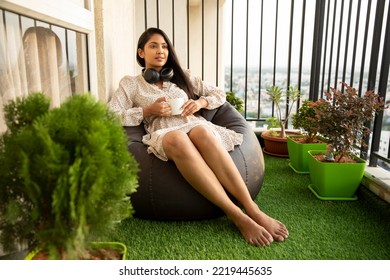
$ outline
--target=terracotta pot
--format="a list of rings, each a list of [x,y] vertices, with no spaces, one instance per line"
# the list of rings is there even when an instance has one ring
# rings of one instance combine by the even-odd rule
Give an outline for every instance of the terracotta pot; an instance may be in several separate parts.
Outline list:
[[[261,136],[264,140],[264,145],[263,152],[269,155],[288,158],[289,157],[287,144],[287,140],[286,138],[282,138],[277,135],[277,136],[272,135],[273,131],[269,130],[262,132]],[[297,132],[287,131],[286,132],[287,135],[299,135],[301,134]],[[278,132],[279,134],[279,131],[275,131]]]

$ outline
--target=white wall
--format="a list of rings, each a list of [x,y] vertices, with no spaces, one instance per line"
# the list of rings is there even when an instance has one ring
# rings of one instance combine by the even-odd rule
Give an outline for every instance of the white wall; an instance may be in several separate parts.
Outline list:
[[[217,0],[211,1],[204,1],[204,8],[202,8],[202,1],[196,1],[190,2],[190,16],[189,14],[190,40],[189,49],[190,57],[189,68],[199,76],[203,76],[205,81],[212,84],[217,84],[223,87],[223,82],[224,78],[223,71],[223,28],[224,12],[223,5],[224,1],[219,1],[219,7],[216,6]],[[204,14],[203,28],[202,26],[202,11]],[[219,30],[217,30],[217,18],[219,22]],[[204,64],[202,70],[202,55]],[[218,57],[218,61],[219,65],[217,65],[217,55]],[[217,75],[217,66],[218,68],[218,78]]]
[[[103,0],[103,15],[104,47],[104,62],[106,94],[106,99],[117,89],[120,79],[125,75],[135,75],[135,63],[136,65],[135,54],[136,43],[134,40],[134,33],[135,28],[134,23],[135,19],[134,4],[134,0]]]

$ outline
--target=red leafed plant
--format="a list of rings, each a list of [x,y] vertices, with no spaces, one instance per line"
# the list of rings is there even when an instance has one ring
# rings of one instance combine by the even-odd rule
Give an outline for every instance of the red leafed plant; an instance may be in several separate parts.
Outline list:
[[[366,146],[364,139],[370,135],[371,131],[368,124],[372,121],[377,113],[385,108],[386,102],[377,94],[372,91],[367,91],[363,96],[359,96],[356,89],[342,82],[345,87],[345,94],[337,89],[331,88],[331,93],[326,92],[325,97],[309,104],[315,110],[315,118],[313,118],[312,125],[316,127],[319,133],[326,138],[330,146],[329,154],[325,158],[331,161],[335,159],[339,161],[353,152],[353,145],[358,144]]]

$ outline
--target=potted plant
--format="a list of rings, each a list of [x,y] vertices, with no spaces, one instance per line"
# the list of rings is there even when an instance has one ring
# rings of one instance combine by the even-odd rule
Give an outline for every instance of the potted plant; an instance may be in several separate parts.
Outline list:
[[[314,110],[319,126],[319,133],[327,139],[328,146],[327,150],[317,151],[309,151],[309,170],[311,183],[309,187],[318,198],[325,200],[357,200],[355,193],[360,184],[365,170],[366,162],[353,153],[355,144],[360,144],[366,147],[365,140],[370,134],[370,128],[366,125],[374,119],[376,113],[384,108],[385,103],[379,96],[372,91],[368,91],[362,96],[358,96],[357,90],[344,83],[342,83],[345,88],[345,94],[339,90],[332,88],[330,93],[325,93],[325,98],[317,101],[310,104]]]
[[[227,91],[229,92],[226,92],[226,99],[239,113],[243,113],[244,111],[243,103],[242,99],[241,99],[235,95],[235,93],[231,91]]]
[[[15,243],[27,243],[30,249],[38,249],[45,254],[45,258],[54,259],[89,259],[94,249],[102,245],[92,241],[102,241],[110,235],[119,221],[132,215],[132,207],[128,196],[136,190],[138,165],[127,149],[127,140],[118,117],[107,109],[105,104],[98,102],[89,94],[74,95],[62,104],[60,108],[49,109],[50,100],[42,93],[33,93],[24,98],[19,98],[5,106],[4,111],[8,129],[0,138],[0,242],[7,251],[11,251]]]
[[[289,165],[297,174],[309,174],[308,161],[308,150],[322,150],[326,149],[326,143],[324,139],[318,135],[319,128],[314,109],[311,105],[312,100],[304,100],[301,107],[298,109],[297,113],[292,116],[292,124],[294,129],[300,129],[301,135],[287,135],[287,143],[289,158],[290,160]]]
[[[286,126],[294,105],[298,101],[301,96],[299,89],[297,87],[289,86],[284,92],[281,87],[276,86],[268,87],[266,92],[273,103],[276,109],[276,118],[270,118],[271,124],[266,131],[264,131],[261,135],[264,141],[264,152],[267,154],[280,157],[288,157],[287,141],[286,138],[287,134],[297,134],[292,132],[286,132]],[[285,99],[287,106],[285,115],[282,113],[282,109],[281,102]],[[279,130],[275,130],[276,126],[280,128]]]

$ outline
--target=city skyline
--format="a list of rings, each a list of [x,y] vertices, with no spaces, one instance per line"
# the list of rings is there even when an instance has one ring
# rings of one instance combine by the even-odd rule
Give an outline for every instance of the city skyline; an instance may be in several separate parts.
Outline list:
[[[267,86],[272,85],[273,77],[273,69],[264,67],[262,75],[261,89],[259,90],[259,81],[258,69],[248,68],[247,77],[245,77],[245,69],[241,67],[233,68],[233,87],[232,91],[240,98],[243,100],[246,107],[246,115],[243,115],[253,127],[266,127],[266,122],[256,120],[258,116],[264,120],[272,116],[272,102],[268,99],[268,95],[265,93]],[[387,158],[389,146],[390,136],[390,107],[384,111],[382,134],[381,132],[379,154]],[[301,92],[306,95],[301,99],[303,100],[308,98],[308,94],[310,82],[310,70],[306,74],[304,71],[302,75]],[[285,88],[286,84],[285,78],[286,76],[284,72],[280,73],[276,70],[276,74],[281,80],[276,79],[276,85]],[[225,91],[231,91],[228,84],[230,80],[230,71],[226,71],[225,78]],[[247,84],[245,92],[245,80]],[[297,110],[295,105],[293,110]],[[291,129],[291,120],[289,123]],[[260,101],[259,98],[259,92],[260,94]],[[245,100],[245,96],[248,98]]]
[[[297,0],[259,1],[250,0],[246,1],[238,1],[226,0],[224,6],[225,10],[224,29],[225,66],[240,67],[246,66],[251,67],[258,67],[260,63],[265,67],[287,67],[290,55],[291,65],[299,65],[300,51],[302,46],[302,68],[311,68],[311,63],[313,40],[313,32],[316,1],[305,1],[305,10],[304,25],[302,30],[302,10],[303,0]],[[341,31],[341,36],[323,43],[323,49],[329,49],[339,44],[346,49],[351,49],[354,44],[347,42],[353,39],[352,35],[356,29],[365,30],[365,20],[360,20],[357,25],[357,3],[353,1],[351,7],[348,1],[342,6],[341,1],[335,3],[336,7],[329,4],[328,33],[333,29]],[[362,59],[364,32],[359,32],[357,36],[355,61],[356,65],[361,65]],[[351,19],[349,30],[349,37],[347,37],[347,16],[340,17],[340,10],[351,11]],[[361,0],[359,18],[366,18],[365,11],[367,10],[368,0]],[[371,9],[371,15],[369,19],[369,25],[373,27],[375,15],[375,9]],[[349,51],[346,58],[349,66],[352,59],[353,52]],[[368,41],[373,37],[371,28],[367,35]],[[294,2],[293,19],[291,22],[291,6]],[[344,53],[340,53],[339,62],[344,60]],[[289,48],[290,33],[291,35],[291,54]],[[333,56],[333,64],[337,57]],[[258,15],[262,12],[263,18]],[[292,21],[291,34],[290,25]],[[367,58],[370,53],[366,53]]]

